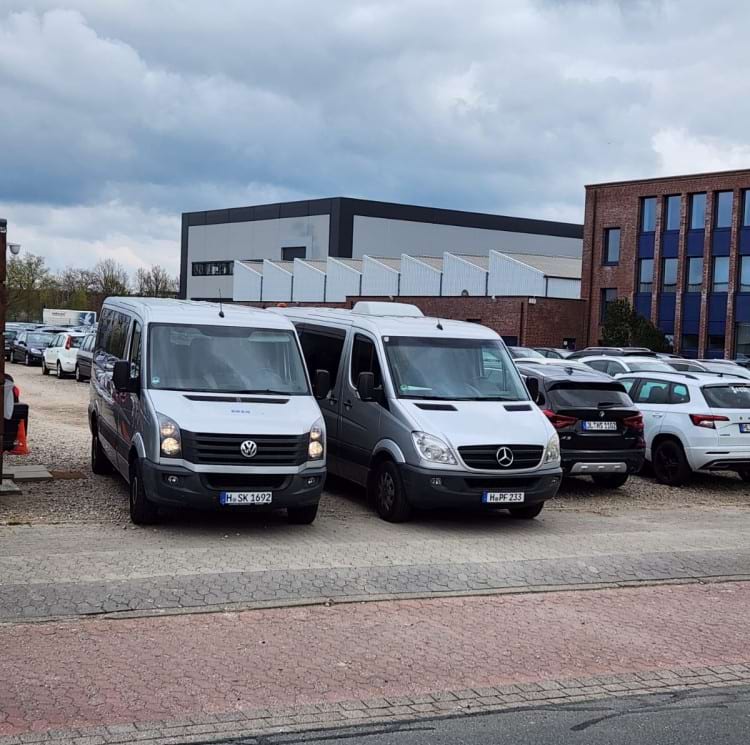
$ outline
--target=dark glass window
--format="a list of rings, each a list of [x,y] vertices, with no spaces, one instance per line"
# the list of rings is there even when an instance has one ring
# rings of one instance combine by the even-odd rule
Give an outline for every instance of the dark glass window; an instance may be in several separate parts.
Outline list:
[[[682,334],[682,350],[697,350],[699,343],[699,338],[697,334]]]
[[[652,232],[655,230],[656,218],[656,197],[648,197],[642,199],[641,228],[641,232]]]
[[[750,256],[744,254],[740,259],[739,286],[738,291],[743,293],[747,292],[750,293]]]
[[[141,367],[141,361],[142,357],[141,353],[142,347],[142,328],[140,323],[136,321],[133,326],[133,330],[131,335],[131,339],[129,355],[129,359],[131,363],[131,376],[134,377],[140,375]]]
[[[738,323],[736,326],[736,354],[738,355],[750,356],[750,323]]]
[[[744,207],[743,212],[743,223],[742,223],[744,227],[750,227],[750,189],[744,191],[743,196],[743,203]]]
[[[708,339],[708,350],[716,352],[723,352],[725,345],[725,336],[722,334],[709,334]]]
[[[700,292],[702,288],[703,274],[703,257],[689,257],[688,260],[687,272],[686,291],[689,292]]]
[[[605,404],[629,407],[632,403],[627,395],[622,389],[620,383],[582,383],[566,381],[562,383],[554,383],[549,390],[549,398],[557,407],[566,408],[597,408]]]
[[[306,246],[292,246],[290,247],[281,247],[281,258],[286,261],[290,261],[296,258],[302,259],[306,258]]]
[[[697,193],[690,196],[690,220],[689,224],[691,229],[695,230],[704,229],[705,225],[706,193]]]
[[[670,384],[666,381],[652,380],[643,380],[640,388],[633,398],[634,403],[651,404],[667,404],[669,400],[669,388]]]
[[[602,288],[601,293],[601,317],[602,323],[605,319],[608,306],[617,299],[617,288]]]
[[[192,262],[192,276],[222,276],[233,275],[234,261],[222,261],[218,262]]]
[[[616,264],[619,262],[620,246],[620,228],[610,228],[605,230],[604,241],[604,264]]]
[[[651,293],[653,286],[653,273],[654,263],[653,259],[641,259],[639,262],[639,293]]]
[[[677,286],[677,277],[678,259],[674,258],[663,258],[662,275],[662,293],[675,293]]]
[[[324,328],[297,328],[305,360],[310,376],[314,377],[317,370],[321,369],[329,372],[331,384],[331,390],[335,389],[341,359],[345,340],[345,333]]]
[[[713,274],[712,291],[718,293],[724,293],[728,291],[729,267],[729,257],[723,256],[718,256],[713,258]]]
[[[715,218],[715,228],[727,228],[731,227],[733,193],[730,191],[725,191],[716,193]]]
[[[670,231],[677,231],[680,227],[680,207],[681,197],[678,195],[674,195],[666,197],[666,215],[665,230]]]
[[[377,351],[373,342],[368,338],[362,335],[357,334],[354,339],[351,363],[351,378],[352,384],[356,387],[360,373],[365,372],[373,372],[375,380],[375,388],[382,388],[382,379],[381,370],[378,359]]]
[[[750,385],[746,382],[734,382],[730,385],[712,385],[703,387],[702,391],[708,405],[712,408],[743,409],[750,409]]]

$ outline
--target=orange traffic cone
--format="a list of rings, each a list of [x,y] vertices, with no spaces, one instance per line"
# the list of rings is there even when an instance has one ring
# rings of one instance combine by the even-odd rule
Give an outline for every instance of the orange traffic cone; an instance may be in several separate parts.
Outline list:
[[[18,426],[16,438],[13,450],[10,451],[11,454],[18,455],[28,455],[29,451],[26,434],[25,425],[24,421],[20,419]]]

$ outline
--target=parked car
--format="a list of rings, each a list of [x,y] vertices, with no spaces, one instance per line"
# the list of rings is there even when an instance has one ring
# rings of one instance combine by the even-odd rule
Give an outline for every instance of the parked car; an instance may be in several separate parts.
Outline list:
[[[675,372],[666,374],[645,372],[619,378],[633,401],[643,413],[646,445],[646,459],[652,463],[655,476],[662,483],[678,486],[684,483],[693,471],[736,471],[744,481],[750,481],[750,383],[740,379],[727,379],[714,376]]]
[[[6,418],[4,422],[4,429],[2,449],[7,452],[13,449],[18,432],[18,428],[20,421],[24,422],[25,429],[28,435],[28,418],[29,408],[27,404],[20,402],[20,390],[14,381],[13,377],[6,373],[5,376],[5,384],[11,386],[13,406],[13,413],[11,418]],[[9,403],[6,399],[6,407]]]
[[[554,359],[566,359],[573,351],[560,348],[538,347],[534,347],[533,350],[539,352],[543,357]]]
[[[533,357],[535,358],[521,358],[513,360],[517,366],[524,365],[530,365],[551,366],[556,368],[567,369],[590,372],[591,368],[577,360],[570,361],[565,359],[545,358]]]
[[[622,357],[627,356],[650,357],[657,357],[656,353],[644,347],[616,347],[592,346],[574,352],[569,355],[567,359],[578,359],[591,356],[611,356]]]
[[[330,371],[332,383],[321,404],[329,437],[329,469],[337,475],[366,487],[381,518],[395,523],[408,519],[414,508],[461,507],[501,507],[517,518],[530,519],[540,514],[545,502],[556,494],[560,484],[559,438],[553,426],[533,403],[501,338],[493,331],[478,324],[424,317],[416,306],[389,302],[358,302],[352,310],[301,308],[275,310],[295,322],[308,369]]]
[[[700,362],[691,359],[673,358],[664,358],[663,361],[674,370],[681,372],[704,373],[710,370]]]
[[[633,356],[623,357],[600,356],[578,358],[580,362],[599,372],[612,376],[633,372],[643,372],[647,371],[658,372],[672,372],[673,368],[665,361],[650,357],[637,357]]]
[[[731,361],[727,360],[703,360],[698,363],[704,368],[704,371],[723,375],[732,375],[750,380],[750,370]]]
[[[4,332],[4,354],[6,360],[10,360],[11,356],[13,343],[20,330],[11,328],[4,331]]]
[[[535,357],[543,358],[548,357],[537,350],[527,347],[513,346],[509,346],[508,350],[513,359],[528,358],[537,358]]]
[[[244,307],[163,299],[109,298],[104,303],[94,347],[89,409],[92,471],[98,475],[117,470],[130,486],[130,519],[138,525],[155,521],[158,505],[229,509],[245,507],[285,508],[290,522],[309,524],[315,519],[326,474],[326,432],[320,409],[313,395],[293,324],[275,313]],[[316,389],[328,392],[328,375],[316,375]]]
[[[41,332],[35,330],[31,331],[23,331],[19,332],[13,342],[11,349],[11,362],[22,362],[27,366],[39,364],[43,358],[43,352],[55,337],[52,333]]]
[[[42,373],[47,376],[53,369],[59,379],[75,372],[78,350],[86,337],[85,333],[64,332],[56,335],[44,351],[42,362]]]
[[[90,380],[91,376],[93,355],[93,351],[96,338],[96,334],[88,333],[83,342],[78,349],[75,367],[75,378],[77,382],[82,382]]]
[[[565,474],[578,475],[590,475],[597,485],[609,488],[623,486],[630,474],[639,472],[644,460],[643,417],[629,397],[621,383],[587,368],[582,371],[560,366],[545,365],[535,366],[519,365],[519,369],[534,400],[558,432],[560,439],[562,467]]]

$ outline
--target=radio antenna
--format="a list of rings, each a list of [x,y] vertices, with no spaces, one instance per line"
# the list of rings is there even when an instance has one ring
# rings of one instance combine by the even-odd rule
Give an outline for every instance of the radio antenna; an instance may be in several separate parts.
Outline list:
[[[219,304],[220,308],[219,313],[219,317],[223,319],[225,316],[223,309],[222,300],[222,295],[220,289],[219,292]]]

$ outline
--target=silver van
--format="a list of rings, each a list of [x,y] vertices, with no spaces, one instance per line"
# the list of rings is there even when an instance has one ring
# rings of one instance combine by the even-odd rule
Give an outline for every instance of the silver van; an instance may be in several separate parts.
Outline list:
[[[329,372],[330,388],[320,401],[328,437],[328,471],[367,487],[381,518],[394,522],[407,520],[413,508],[484,505],[507,508],[515,518],[534,518],[540,513],[546,500],[555,496],[561,482],[559,435],[539,408],[534,404],[502,340],[494,331],[477,324],[424,317],[416,306],[382,302],[358,302],[352,310],[320,308],[273,309],[295,323],[309,372]]]
[[[130,517],[136,525],[154,522],[158,506],[235,508],[248,506],[286,509],[291,523],[308,524],[314,520],[325,478],[326,428],[310,386],[293,324],[276,314],[244,307],[163,299],[111,298],[104,303],[93,351],[89,411],[92,471],[98,475],[118,471],[130,485]],[[327,376],[322,373],[316,382],[324,392],[329,388]]]

